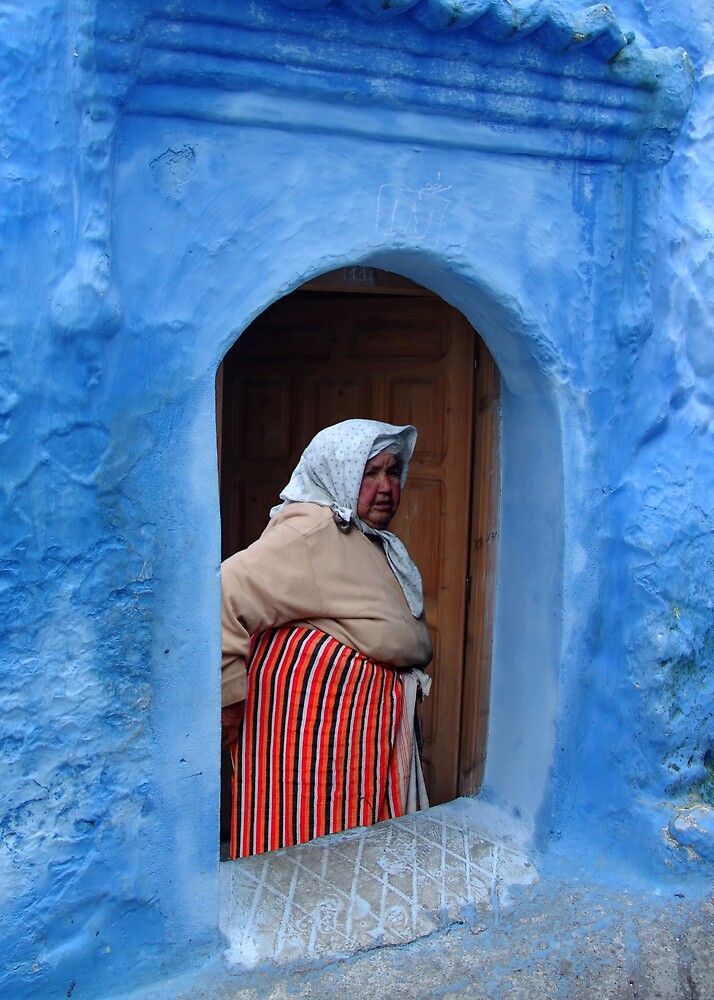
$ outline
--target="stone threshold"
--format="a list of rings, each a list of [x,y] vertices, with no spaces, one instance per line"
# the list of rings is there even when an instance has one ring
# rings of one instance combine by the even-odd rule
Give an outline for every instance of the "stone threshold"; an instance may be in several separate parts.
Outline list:
[[[319,964],[376,948],[404,944],[425,937],[451,924],[488,925],[508,902],[511,887],[532,885],[539,877],[528,853],[528,833],[497,807],[472,799],[461,799],[413,815],[321,838],[310,843],[220,865],[220,928],[227,942],[226,962],[235,971],[259,968],[266,965]]]

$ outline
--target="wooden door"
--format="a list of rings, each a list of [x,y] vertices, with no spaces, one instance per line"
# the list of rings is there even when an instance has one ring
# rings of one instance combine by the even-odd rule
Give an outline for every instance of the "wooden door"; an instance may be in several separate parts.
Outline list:
[[[423,573],[426,613],[435,647],[432,693],[422,708],[425,776],[432,804],[450,800],[457,795],[470,505],[472,403],[475,333],[461,314],[433,295],[353,295],[299,292],[277,302],[255,321],[226,356],[223,375],[222,467],[221,490],[224,559],[259,536],[304,447],[320,428],[351,417],[367,417],[397,424],[413,423],[420,433],[399,512],[391,527],[400,536]]]

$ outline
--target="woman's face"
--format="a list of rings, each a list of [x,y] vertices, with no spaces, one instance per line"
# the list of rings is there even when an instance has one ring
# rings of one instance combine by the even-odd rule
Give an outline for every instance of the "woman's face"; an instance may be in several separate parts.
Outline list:
[[[401,495],[400,477],[401,473],[401,460],[398,455],[384,451],[370,459],[366,464],[359,493],[357,505],[357,513],[360,519],[370,527],[379,530],[387,528],[398,509]]]

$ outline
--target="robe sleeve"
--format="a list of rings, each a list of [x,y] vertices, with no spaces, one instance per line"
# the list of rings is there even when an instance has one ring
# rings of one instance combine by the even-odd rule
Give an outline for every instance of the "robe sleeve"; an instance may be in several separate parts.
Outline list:
[[[306,619],[319,613],[322,601],[304,536],[287,524],[271,523],[260,538],[249,547],[224,561],[221,567],[222,614],[222,703],[224,707],[246,699],[247,694],[246,660],[249,652],[251,636],[270,628]]]

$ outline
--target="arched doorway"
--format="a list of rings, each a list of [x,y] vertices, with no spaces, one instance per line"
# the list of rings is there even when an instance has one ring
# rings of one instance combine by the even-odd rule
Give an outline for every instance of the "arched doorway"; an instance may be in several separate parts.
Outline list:
[[[306,445],[319,428],[356,415],[417,426],[419,437],[402,506],[393,526],[422,570],[426,611],[434,643],[433,690],[422,707],[425,776],[432,805],[477,792],[482,779],[486,740],[498,501],[498,377],[492,357],[463,315],[427,289],[393,273],[359,265],[323,275],[272,305],[252,323],[225,357],[219,376],[222,558],[251,543],[264,529],[268,514]]]

